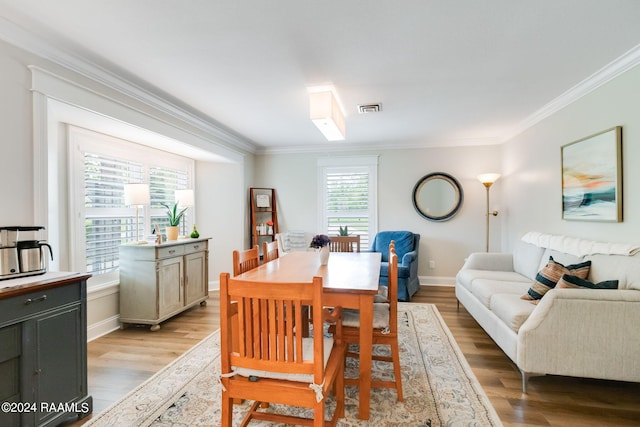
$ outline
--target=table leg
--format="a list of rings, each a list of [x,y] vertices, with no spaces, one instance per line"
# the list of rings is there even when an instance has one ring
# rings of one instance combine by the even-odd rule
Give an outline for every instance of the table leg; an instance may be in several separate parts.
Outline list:
[[[360,295],[360,327],[359,346],[360,354],[359,361],[360,365],[359,386],[359,418],[363,420],[368,420],[370,415],[371,370],[372,360],[372,344],[373,322],[373,295]]]

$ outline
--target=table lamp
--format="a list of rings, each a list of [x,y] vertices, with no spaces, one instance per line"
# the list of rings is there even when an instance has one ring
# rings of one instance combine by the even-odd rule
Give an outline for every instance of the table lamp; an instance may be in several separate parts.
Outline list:
[[[139,240],[139,231],[138,212],[139,206],[150,204],[150,197],[149,184],[137,183],[132,183],[130,184],[124,184],[124,193],[125,205],[130,206],[135,206],[136,210],[135,215],[136,241],[131,244],[144,244],[147,242]]]

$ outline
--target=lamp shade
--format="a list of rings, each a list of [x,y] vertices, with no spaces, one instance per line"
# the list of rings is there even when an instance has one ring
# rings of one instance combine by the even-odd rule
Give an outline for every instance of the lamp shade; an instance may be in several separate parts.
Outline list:
[[[180,207],[190,207],[194,206],[194,193],[193,189],[185,189],[181,190],[175,190],[175,200]]]
[[[149,184],[139,183],[134,183],[132,184],[124,184],[124,193],[125,205],[130,206],[134,206],[145,205],[150,203],[150,197]]]
[[[344,116],[332,92],[328,91],[314,92],[309,93],[310,101],[310,117],[313,122],[323,134],[328,141],[345,140],[345,121]]]
[[[481,183],[487,187],[489,187],[499,179],[501,175],[497,173],[485,173],[477,176],[477,178]]]

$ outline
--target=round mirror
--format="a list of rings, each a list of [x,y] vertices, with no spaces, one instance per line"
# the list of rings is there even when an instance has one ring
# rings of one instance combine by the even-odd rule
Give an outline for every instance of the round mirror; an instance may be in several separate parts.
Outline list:
[[[445,173],[431,173],[420,179],[415,186],[413,192],[413,204],[418,213],[425,218],[432,221],[445,221],[450,219],[456,215],[462,205],[463,199],[463,192],[461,187],[457,180],[450,175]]]

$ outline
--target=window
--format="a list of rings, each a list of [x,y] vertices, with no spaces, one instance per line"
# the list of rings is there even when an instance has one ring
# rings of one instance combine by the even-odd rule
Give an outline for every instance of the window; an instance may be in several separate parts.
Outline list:
[[[119,265],[118,252],[121,244],[149,235],[156,223],[163,231],[168,222],[162,202],[173,206],[176,189],[192,188],[193,160],[79,128],[69,127],[71,157],[74,166],[70,168],[71,196],[71,208],[79,220],[72,225],[72,263],[74,270],[85,271],[100,279],[93,282],[114,280]],[[124,183],[149,183],[151,206],[141,207],[136,218],[136,208],[124,204]],[[193,223],[193,208],[185,212],[183,232]]]
[[[329,235],[338,235],[340,227],[348,226],[349,234],[361,235],[361,249],[368,249],[371,241],[377,230],[377,156],[366,156],[353,158],[336,158],[320,159],[318,163],[320,177],[318,181],[321,186],[319,193],[321,198],[320,205],[322,209],[322,216],[320,229]]]

